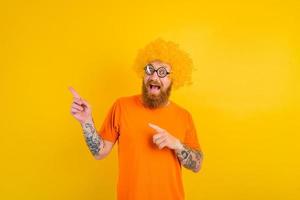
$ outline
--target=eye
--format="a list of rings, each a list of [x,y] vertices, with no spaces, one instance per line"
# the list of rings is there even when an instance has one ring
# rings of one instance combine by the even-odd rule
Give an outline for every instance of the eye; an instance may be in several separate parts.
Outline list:
[[[158,72],[159,76],[165,76],[166,74],[166,69],[164,68],[159,68]]]
[[[148,64],[147,66],[146,64],[145,71],[146,73],[150,75],[154,73],[154,69],[152,65]]]

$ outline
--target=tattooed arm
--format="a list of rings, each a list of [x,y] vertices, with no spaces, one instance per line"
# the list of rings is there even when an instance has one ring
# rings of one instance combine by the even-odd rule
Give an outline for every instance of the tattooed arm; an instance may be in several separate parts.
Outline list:
[[[179,148],[175,149],[175,152],[181,163],[184,167],[193,171],[194,172],[198,172],[200,169],[202,164],[203,158],[203,152],[199,150],[195,149],[193,149],[184,144],[181,144]]]
[[[93,120],[92,115],[92,111],[91,107],[88,102],[81,97],[75,90],[74,88],[70,87],[69,88],[69,89],[73,96],[73,102],[71,108],[71,113],[74,117],[75,119],[79,121],[83,129],[83,131],[86,143],[89,149],[93,155],[97,160],[101,159],[107,156],[111,150],[113,146],[113,143],[109,141],[105,140],[103,140],[99,134],[96,131]]]
[[[97,132],[94,125],[93,119],[89,119],[82,123],[81,124],[83,131],[85,140],[88,147],[93,156],[98,160],[102,159],[108,155],[111,150],[113,146],[113,143],[109,141],[105,140],[103,140],[99,134]]]

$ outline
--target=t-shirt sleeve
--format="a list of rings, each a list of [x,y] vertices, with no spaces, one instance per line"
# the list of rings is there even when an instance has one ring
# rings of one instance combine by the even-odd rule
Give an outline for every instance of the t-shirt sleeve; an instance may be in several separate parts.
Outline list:
[[[189,147],[195,149],[201,150],[201,148],[198,140],[196,128],[194,122],[190,113],[188,113],[187,118],[187,127],[185,135],[184,141],[183,143],[187,145]]]
[[[115,143],[119,136],[120,126],[120,117],[121,113],[120,112],[120,107],[119,102],[118,100],[114,102],[114,103],[109,110],[101,127],[98,132],[101,137],[105,140]]]

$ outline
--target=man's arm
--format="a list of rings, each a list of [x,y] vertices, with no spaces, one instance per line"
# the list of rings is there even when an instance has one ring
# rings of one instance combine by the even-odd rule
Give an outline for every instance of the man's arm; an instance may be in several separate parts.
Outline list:
[[[82,125],[83,131],[86,143],[90,151],[97,160],[99,160],[107,156],[111,150],[113,146],[113,143],[102,139],[100,135],[97,132],[94,125],[93,119],[90,119],[80,124]]]
[[[193,149],[184,144],[181,143],[179,139],[176,138],[167,131],[154,124],[150,123],[149,122],[149,126],[154,129],[157,133],[153,136],[153,143],[157,145],[159,149],[161,149],[165,147],[167,147],[174,150],[182,165],[188,169],[192,170],[193,172],[197,172],[200,170],[202,163],[203,159],[203,155],[202,151],[195,149]]]
[[[203,153],[201,150],[193,149],[184,144],[181,144],[180,147],[175,149],[175,152],[181,163],[184,167],[193,171],[193,172],[197,172],[200,170],[203,160]]]
[[[83,129],[85,140],[91,152],[96,159],[101,159],[107,156],[111,150],[113,146],[114,143],[111,142],[106,140],[103,140],[100,135],[96,131],[91,113],[92,113],[91,107],[88,102],[81,97],[75,90],[74,88],[70,87],[69,88],[69,89],[73,96],[73,102],[71,108],[71,113],[74,117],[75,119],[79,121]]]

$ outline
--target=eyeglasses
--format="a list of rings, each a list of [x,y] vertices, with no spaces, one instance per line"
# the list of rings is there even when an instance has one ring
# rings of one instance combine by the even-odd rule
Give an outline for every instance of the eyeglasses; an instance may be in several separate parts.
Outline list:
[[[155,71],[157,73],[158,77],[163,78],[169,74],[170,74],[165,67],[159,67],[156,71],[152,64],[147,64],[144,69],[146,74],[149,75],[153,75]]]

